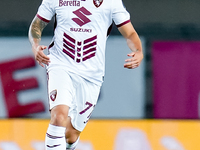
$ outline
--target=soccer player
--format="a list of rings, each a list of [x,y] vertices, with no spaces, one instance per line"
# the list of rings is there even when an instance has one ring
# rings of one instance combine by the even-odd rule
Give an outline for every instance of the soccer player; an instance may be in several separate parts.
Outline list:
[[[32,45],[32,50],[35,56],[36,61],[43,67],[46,67],[48,75],[48,87],[49,101],[51,117],[49,126],[47,130],[45,141],[45,146],[46,150],[74,150],[79,140],[80,133],[82,132],[87,123],[96,104],[101,86],[103,81],[105,60],[105,50],[106,42],[109,32],[110,27],[114,21],[120,32],[124,36],[131,51],[125,61],[124,67],[130,69],[138,67],[143,59],[143,55],[141,42],[137,34],[130,21],[130,16],[126,9],[125,9],[121,0],[43,0],[39,8],[37,13],[30,26],[29,33],[29,39]],[[48,47],[40,44],[42,32],[46,25],[49,23],[53,16],[55,16],[55,25],[54,36],[52,41],[48,48],[49,54],[45,55],[42,51]],[[115,51],[113,48],[113,58],[115,55]]]

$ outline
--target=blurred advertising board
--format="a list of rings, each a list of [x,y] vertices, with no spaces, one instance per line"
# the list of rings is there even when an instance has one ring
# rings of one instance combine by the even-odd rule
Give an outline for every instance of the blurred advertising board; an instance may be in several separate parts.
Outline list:
[[[27,37],[11,37],[3,38],[0,38],[1,49],[0,62],[0,118],[26,117],[47,118],[49,117],[49,109],[47,91],[47,82],[45,69],[40,66],[35,62],[34,57],[31,51],[31,46]],[[144,61],[139,68],[132,70],[124,69],[123,65],[127,56],[130,51],[124,38],[120,36],[115,37],[110,37],[108,38],[106,54],[106,70],[105,81],[102,87],[98,103],[92,117],[97,118],[144,118],[145,93]],[[48,46],[51,41],[51,37],[43,37],[41,44]],[[144,40],[142,37],[143,48],[145,51]],[[46,49],[44,53],[48,53]],[[113,111],[110,111],[111,107]]]
[[[153,87],[154,95],[154,118],[163,118],[196,119],[200,117],[200,112],[199,114],[200,106],[200,42],[184,41],[158,41],[153,43],[153,81],[154,89]]]
[[[118,120],[90,120],[81,135],[79,143],[76,150],[142,150],[199,150],[200,148],[199,142],[200,134],[200,121],[184,120]],[[0,150],[44,150],[44,141],[46,132],[48,125],[49,120],[19,119],[13,119],[11,120],[0,120]]]

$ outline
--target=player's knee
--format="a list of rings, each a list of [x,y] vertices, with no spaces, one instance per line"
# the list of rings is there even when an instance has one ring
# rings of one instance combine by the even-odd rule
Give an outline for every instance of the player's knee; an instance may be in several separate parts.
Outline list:
[[[53,125],[62,126],[66,127],[64,126],[66,126],[66,121],[67,117],[62,113],[57,113],[59,114],[54,115],[52,119],[52,121]]]
[[[61,111],[59,111],[55,113],[52,113],[51,118],[51,124],[57,126],[61,126],[66,127],[68,114],[65,113]]]

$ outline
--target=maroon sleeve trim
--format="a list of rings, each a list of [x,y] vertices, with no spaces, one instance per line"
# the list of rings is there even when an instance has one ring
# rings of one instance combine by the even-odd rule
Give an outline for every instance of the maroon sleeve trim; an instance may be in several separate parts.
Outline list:
[[[128,20],[118,25],[116,25],[118,28],[132,21]]]
[[[49,21],[51,20],[48,20],[42,17],[38,14],[37,13],[37,17],[43,21],[47,23],[51,22]]]

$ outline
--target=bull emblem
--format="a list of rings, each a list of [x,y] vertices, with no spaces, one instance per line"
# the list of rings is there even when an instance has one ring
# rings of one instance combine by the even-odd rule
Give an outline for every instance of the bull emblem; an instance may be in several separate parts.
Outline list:
[[[94,5],[98,8],[99,6],[100,8],[100,6],[103,2],[103,0],[93,0]]]

